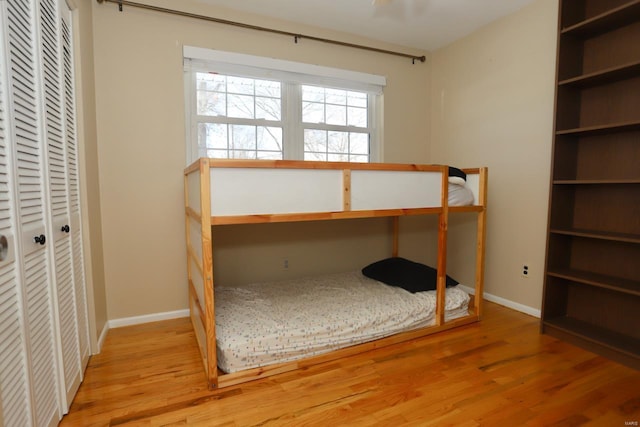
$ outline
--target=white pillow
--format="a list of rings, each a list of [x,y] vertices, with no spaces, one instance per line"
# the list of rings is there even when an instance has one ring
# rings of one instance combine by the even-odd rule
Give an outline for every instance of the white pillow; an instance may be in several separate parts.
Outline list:
[[[474,197],[473,193],[470,188],[465,185],[450,184],[448,187],[448,202],[449,206],[469,206],[474,204]]]

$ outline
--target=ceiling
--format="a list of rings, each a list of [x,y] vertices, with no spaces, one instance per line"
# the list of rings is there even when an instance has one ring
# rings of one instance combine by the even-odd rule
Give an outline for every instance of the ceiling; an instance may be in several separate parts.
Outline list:
[[[501,17],[513,13],[534,0],[239,0],[197,0],[203,3],[235,10],[358,35],[403,46],[429,51],[442,47]]]

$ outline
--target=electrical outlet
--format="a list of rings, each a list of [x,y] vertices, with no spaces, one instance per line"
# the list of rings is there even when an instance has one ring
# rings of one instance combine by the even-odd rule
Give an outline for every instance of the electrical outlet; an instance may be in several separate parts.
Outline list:
[[[283,258],[282,263],[282,269],[284,270],[288,270],[289,268],[289,259],[287,258]]]
[[[523,264],[521,268],[521,277],[523,278],[527,278],[530,276],[530,272],[529,265],[527,264]]]

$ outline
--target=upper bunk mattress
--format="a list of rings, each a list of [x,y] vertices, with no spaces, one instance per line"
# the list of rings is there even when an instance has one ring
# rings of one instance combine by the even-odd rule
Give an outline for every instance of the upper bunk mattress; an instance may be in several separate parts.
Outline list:
[[[215,287],[215,311],[218,367],[227,373],[309,357],[352,345],[374,340],[401,332],[435,324],[436,291],[412,293],[400,288],[390,286],[364,276],[360,271],[275,282],[256,283],[234,287]],[[470,296],[459,287],[446,288],[445,320],[466,316]]]

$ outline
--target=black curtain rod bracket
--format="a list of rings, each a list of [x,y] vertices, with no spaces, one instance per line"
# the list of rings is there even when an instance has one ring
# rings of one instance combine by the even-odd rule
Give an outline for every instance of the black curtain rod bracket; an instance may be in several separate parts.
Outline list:
[[[113,3],[118,4],[119,11],[123,11],[123,5],[148,10],[212,22],[222,24],[234,26],[257,31],[261,31],[293,37],[296,44],[303,38],[319,42],[364,50],[403,57],[411,59],[414,65],[416,60],[424,63],[426,60],[426,56],[418,56],[401,52],[381,49],[364,45],[360,45],[336,40],[306,35],[265,27],[238,22],[197,14],[138,3],[127,0],[96,0],[99,4],[108,3]]]

